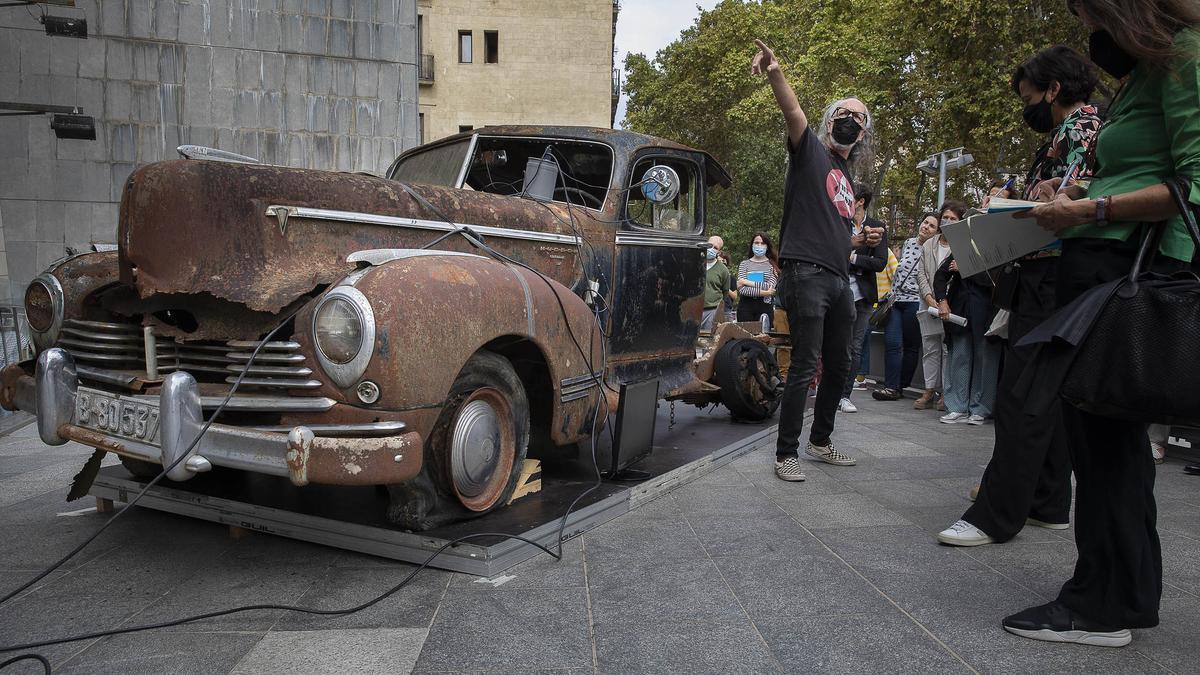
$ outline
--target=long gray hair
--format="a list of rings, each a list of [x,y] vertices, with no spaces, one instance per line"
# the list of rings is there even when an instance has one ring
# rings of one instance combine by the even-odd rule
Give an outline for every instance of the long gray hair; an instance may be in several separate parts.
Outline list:
[[[865,133],[862,139],[854,145],[850,153],[848,161],[856,167],[868,167],[874,156],[874,119],[868,108],[866,115]],[[817,137],[828,147],[837,147],[837,143],[831,138],[829,129],[835,112],[839,107],[843,107],[850,98],[843,98],[829,104],[824,110],[821,122],[817,130]]]

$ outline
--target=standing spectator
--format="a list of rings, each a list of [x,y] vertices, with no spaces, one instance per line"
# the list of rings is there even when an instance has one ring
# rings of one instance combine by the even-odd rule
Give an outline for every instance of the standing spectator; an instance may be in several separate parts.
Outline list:
[[[736,322],[736,305],[738,297],[736,290],[736,276],[730,273],[728,294],[723,303],[724,319],[727,322]],[[732,269],[731,262],[727,252],[723,250],[719,253],[719,258],[727,268]]]
[[[1184,194],[1195,206],[1200,196],[1200,4],[1194,0],[1071,0],[1067,5],[1092,32],[1089,41],[1091,60],[1124,84],[1108,108],[1108,120],[1094,141],[1095,173],[1087,189],[1074,185],[1055,195],[1061,180],[1044,181],[1038,189],[1040,198],[1053,200],[1026,214],[1064,241],[1056,279],[1057,306],[1063,307],[1093,287],[1126,276],[1135,261],[1145,223],[1164,223],[1161,243],[1152,267],[1163,274],[1187,269],[1196,251],[1164,181],[1183,176],[1189,185]],[[1150,454],[1146,425],[1087,412],[1065,404],[1061,410],[1076,480],[1075,531],[1078,555],[1073,576],[1063,586],[1055,600],[1004,618],[1004,629],[1031,639],[1120,647],[1132,641],[1130,630],[1158,625],[1163,563],[1156,526],[1155,467]]]
[[[750,257],[739,263],[736,283],[739,300],[737,310],[737,321],[759,321],[761,316],[765,314],[773,321],[773,306],[770,300],[775,296],[778,277],[778,256],[768,236],[760,231],[753,236],[748,253]]]
[[[709,247],[707,251],[707,269],[705,287],[705,303],[700,328],[701,332],[713,332],[719,320],[725,318],[721,314],[723,310],[724,301],[734,295],[729,291],[731,274],[729,270],[719,257],[723,247],[723,239],[717,235],[709,238]]]
[[[885,330],[885,388],[872,392],[872,397],[877,400],[900,400],[903,389],[911,384],[921,352],[921,333],[918,317],[921,301],[917,270],[920,265],[922,253],[920,237],[906,239],[900,252],[901,256],[892,275],[891,293],[895,299]],[[930,398],[925,398],[926,405]]]
[[[1061,403],[1056,400],[1042,415],[1026,414],[1016,387],[1030,356],[1028,349],[1015,346],[1027,333],[1051,315],[1055,308],[1055,281],[1061,246],[1055,245],[1025,257],[1005,269],[999,288],[1011,288],[1010,298],[1000,298],[1010,313],[1003,369],[996,400],[994,453],[983,475],[976,501],[955,524],[938,534],[938,540],[946,544],[970,546],[1011,540],[1026,524],[1063,530],[1069,526],[1071,492],[1068,441],[1061,423]],[[1035,131],[1051,133],[1047,144],[1040,149],[1027,178],[1026,197],[1032,197],[1039,181],[1060,177],[1091,148],[1101,122],[1094,107],[1087,104],[1099,77],[1084,56],[1067,47],[1057,46],[1041,51],[1016,68],[1011,87],[1025,105],[1024,119]],[[1085,168],[1076,175],[1086,178],[1091,173]]]
[[[841,389],[849,377],[851,333],[854,321],[854,302],[848,281],[851,223],[855,214],[850,165],[870,154],[872,119],[866,106],[854,97],[830,103],[818,124],[811,125],[772,51],[759,40],[751,68],[752,74],[765,74],[785,120],[789,162],[785,183],[785,204],[780,228],[781,304],[787,311],[792,347],[792,359],[780,408],[775,469],[778,478],[789,481],[804,480],[798,453],[809,385],[821,358],[824,372],[814,406],[812,427],[805,452],[819,461],[845,466],[856,464],[856,460],[836,450],[831,440]],[[879,236],[872,232],[865,243],[879,244]]]
[[[869,189],[860,185],[855,192],[855,209],[852,223],[848,281],[853,298],[856,312],[850,343],[851,353],[851,364],[859,364],[871,314],[878,298],[876,276],[887,265],[887,235],[883,223],[867,215],[873,195]],[[842,396],[839,402],[839,411],[853,414],[857,409],[850,399],[855,382],[855,374],[852,369],[843,386]],[[879,233],[879,241],[872,245],[867,242],[868,229]]]
[[[939,317],[944,321],[951,313],[968,319],[966,327],[947,322],[948,350],[944,374],[946,415],[940,418],[941,423],[952,424],[963,422],[980,426],[991,416],[995,403],[1000,357],[1000,345],[984,336],[996,312],[992,303],[992,284],[987,270],[966,279],[959,274],[956,259],[951,255],[944,261],[935,274],[933,287],[939,310]],[[940,216],[942,227],[960,220],[967,208],[962,202],[947,202],[942,208]]]
[[[948,242],[941,233],[939,214],[931,213],[924,216],[919,227],[919,238],[922,244],[921,262],[917,269],[918,281],[922,302],[917,316],[922,338],[922,360],[925,383],[925,392],[914,404],[915,409],[925,409],[932,406],[942,388],[942,377],[945,358],[945,329],[942,321],[927,310],[938,306],[933,290],[933,282],[936,272],[952,252]],[[938,401],[938,409],[943,409],[942,402]]]

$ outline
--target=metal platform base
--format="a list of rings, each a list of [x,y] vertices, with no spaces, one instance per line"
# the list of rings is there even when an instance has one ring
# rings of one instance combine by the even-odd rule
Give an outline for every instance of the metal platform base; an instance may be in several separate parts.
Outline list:
[[[419,533],[401,531],[384,520],[387,497],[382,489],[315,486],[296,488],[284,479],[224,471],[203,475],[186,482],[157,484],[138,502],[139,506],[228,525],[236,531],[263,532],[408,562],[422,562],[448,541],[478,532],[500,532],[518,535],[553,549],[563,512],[578,495],[594,483],[594,473],[580,472],[580,467],[543,464],[542,490],[486,516]],[[775,442],[775,420],[760,424],[735,423],[723,408],[707,412],[683,405],[676,406],[676,425],[670,429],[668,406],[660,406],[654,452],[636,466],[654,477],[639,483],[606,481],[578,504],[565,523],[564,542],[704,475],[748,452]],[[513,538],[489,537],[454,545],[433,560],[430,566],[489,578],[542,552]],[[118,465],[101,470],[90,492],[100,500],[127,503],[145,485]]]

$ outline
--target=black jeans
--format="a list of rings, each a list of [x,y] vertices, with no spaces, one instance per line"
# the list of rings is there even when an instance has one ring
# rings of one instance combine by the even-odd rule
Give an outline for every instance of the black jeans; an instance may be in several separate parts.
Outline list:
[[[1151,456],[1146,425],[1089,414],[1064,403],[1062,416],[1076,479],[1075,530],[1078,558],[1072,578],[1063,585],[1058,600],[1075,612],[1107,627],[1136,629],[1157,626],[1162,586],[1162,556],[1156,528],[1156,505],[1153,491],[1156,469]],[[1128,242],[1094,239],[1066,239],[1058,272],[1058,306],[1063,306],[1090,288],[1129,273],[1136,253],[1137,236]],[[1159,256],[1153,269],[1170,273],[1184,268],[1186,264]]]
[[[851,332],[855,317],[853,297],[846,277],[812,264],[785,261],[779,288],[779,295],[788,317],[792,355],[785,389],[781,403],[777,447],[777,457],[797,456],[809,386],[816,371],[818,359],[823,362],[823,374],[816,398],[810,441],[817,445],[827,445],[832,431],[842,389],[850,370]]]
[[[1070,521],[1071,491],[1068,440],[1062,425],[1062,404],[1057,401],[1042,415],[1029,415],[1022,410],[1024,402],[1014,389],[1031,355],[1029,349],[1016,349],[1012,346],[1053,312],[1057,305],[1056,287],[1057,257],[1022,262],[1012,311],[995,408],[995,443],[992,457],[983,475],[977,499],[962,518],[1000,542],[1009,540],[1023,528],[1027,517],[1050,523],[1065,523]]]

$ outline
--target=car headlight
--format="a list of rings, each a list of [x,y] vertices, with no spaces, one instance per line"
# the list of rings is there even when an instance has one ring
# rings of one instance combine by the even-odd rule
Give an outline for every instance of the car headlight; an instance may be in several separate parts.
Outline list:
[[[314,313],[312,330],[318,358],[323,369],[333,382],[343,388],[352,387],[365,371],[372,355],[375,339],[374,315],[370,303],[364,295],[352,286],[337,286],[321,299]]]
[[[57,339],[62,325],[64,313],[64,295],[62,287],[57,278],[48,273],[40,275],[31,281],[26,291],[24,301],[27,320],[32,331],[35,344],[43,350],[52,346]]]
[[[337,297],[324,302],[317,311],[315,318],[315,335],[317,345],[326,358],[340,366],[348,363],[362,350],[362,319],[354,304],[345,298]]]

